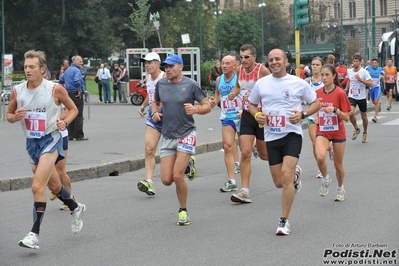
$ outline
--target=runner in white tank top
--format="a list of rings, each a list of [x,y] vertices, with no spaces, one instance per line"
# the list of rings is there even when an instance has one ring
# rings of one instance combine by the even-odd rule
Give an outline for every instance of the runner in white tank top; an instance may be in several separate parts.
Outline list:
[[[237,67],[236,72],[238,76],[234,91],[229,94],[228,98],[231,100],[239,94],[241,95],[243,104],[243,111],[241,116],[241,120],[239,142],[241,152],[240,171],[242,189],[237,193],[232,195],[230,199],[234,202],[244,203],[251,202],[249,190],[251,170],[251,157],[253,153],[256,158],[258,154],[262,160],[268,160],[264,138],[263,128],[260,128],[257,122],[248,111],[248,104],[247,99],[255,83],[261,78],[270,74],[270,71],[262,64],[256,63],[256,50],[254,46],[249,44],[244,44],[240,49],[241,66]],[[229,179],[221,189],[221,191],[232,191],[238,189],[235,179]],[[253,145],[256,140],[256,146]]]
[[[33,225],[31,230],[18,244],[22,247],[35,249],[39,249],[39,235],[41,223],[43,219],[46,207],[46,186],[57,195],[57,197],[71,210],[72,218],[71,228],[73,233],[77,233],[82,229],[83,223],[81,219],[86,208],[84,204],[76,203],[72,198],[70,194],[62,184],[54,166],[57,161],[63,158],[62,140],[59,130],[64,130],[67,126],[77,116],[78,112],[77,108],[74,103],[70,98],[65,88],[50,81],[44,80],[43,75],[46,70],[46,61],[45,54],[40,51],[31,50],[25,53],[24,71],[27,81],[13,88],[6,116],[8,122],[13,123],[20,121],[26,138],[26,148],[30,157],[31,166],[34,174],[32,181],[32,191],[34,200]],[[69,112],[63,120],[59,119],[60,115],[60,104],[64,104]]]

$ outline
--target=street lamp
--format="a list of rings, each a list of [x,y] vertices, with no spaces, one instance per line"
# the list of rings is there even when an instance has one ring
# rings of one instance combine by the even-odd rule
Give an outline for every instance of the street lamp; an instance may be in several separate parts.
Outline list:
[[[344,59],[344,50],[343,33],[344,30],[343,25],[343,0],[341,0],[340,3],[340,59]]]
[[[219,1],[221,0],[209,0],[210,3],[216,3],[216,12],[215,10],[214,15],[216,15],[216,22],[218,21],[219,15],[223,14],[222,13],[222,12],[219,8]],[[220,52],[220,44],[218,40],[217,39],[217,43],[218,59],[220,60],[221,55]]]
[[[162,44],[159,31],[160,24],[159,19],[160,21],[160,16],[158,10],[156,13],[152,14],[150,12],[150,21],[153,21],[153,24],[157,31],[158,38],[159,40],[160,48],[162,48]]]
[[[203,48],[202,41],[202,34],[203,36],[202,31],[203,31],[202,28],[202,6],[203,8],[202,0],[199,0],[199,17],[200,21],[199,26],[199,34],[200,48],[199,46],[200,52],[200,59],[202,62],[202,54],[203,56],[202,49]],[[192,0],[186,0],[186,2],[192,2]]]
[[[260,0],[260,2],[258,6],[260,9],[261,7],[261,17],[262,33],[262,38],[261,42],[262,52],[262,63],[264,59],[264,8],[266,7],[266,3],[265,5],[264,0]]]

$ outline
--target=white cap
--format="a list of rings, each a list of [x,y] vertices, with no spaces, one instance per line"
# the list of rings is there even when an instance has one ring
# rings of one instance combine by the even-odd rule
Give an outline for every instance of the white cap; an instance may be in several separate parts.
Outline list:
[[[161,61],[159,56],[158,54],[154,52],[149,52],[151,53],[148,53],[145,57],[140,59],[141,62],[149,61],[158,60],[156,61]]]

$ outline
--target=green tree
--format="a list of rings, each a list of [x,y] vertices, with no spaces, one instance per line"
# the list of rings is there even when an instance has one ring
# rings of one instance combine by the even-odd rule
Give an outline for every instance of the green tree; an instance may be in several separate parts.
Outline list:
[[[257,47],[259,47],[261,40],[261,29],[253,17],[246,12],[241,10],[231,9],[224,9],[222,14],[219,18],[216,29],[216,33],[217,39],[220,43],[222,53],[232,51],[238,51],[241,46],[245,43],[251,44]]]
[[[148,37],[154,34],[155,30],[154,25],[153,27],[153,22],[149,20],[149,14],[150,6],[147,0],[137,0],[136,2],[137,8],[134,7],[133,4],[129,3],[127,4],[132,8],[133,12],[128,16],[131,21],[130,25],[126,23],[125,26],[126,27],[137,34],[140,38],[145,49],[146,45],[145,41],[149,38]]]

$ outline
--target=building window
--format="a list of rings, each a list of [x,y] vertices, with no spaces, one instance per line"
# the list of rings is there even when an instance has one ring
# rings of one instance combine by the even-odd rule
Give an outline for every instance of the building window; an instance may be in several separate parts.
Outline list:
[[[380,16],[386,16],[387,14],[387,0],[380,0]]]
[[[368,17],[371,17],[371,12],[372,14],[371,9],[371,0],[368,0],[367,6],[368,10],[367,9]]]
[[[353,0],[349,2],[349,18],[356,18],[356,2]]]
[[[386,33],[386,28],[381,28],[381,35],[385,33]]]
[[[325,34],[323,31],[320,36],[321,42],[325,42],[325,38],[326,40],[325,35]]]

